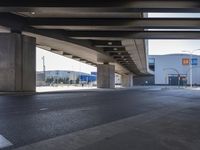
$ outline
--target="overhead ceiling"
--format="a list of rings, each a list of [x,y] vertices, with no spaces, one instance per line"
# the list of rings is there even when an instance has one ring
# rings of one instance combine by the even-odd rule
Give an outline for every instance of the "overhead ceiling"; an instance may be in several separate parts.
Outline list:
[[[0,3],[0,25],[6,27],[10,28],[12,32],[21,32],[27,35],[33,36],[37,38],[37,44],[41,47],[74,59],[93,65],[100,63],[109,63],[115,65],[116,72],[123,73],[132,73],[136,75],[143,75],[147,73],[147,53],[146,49],[147,45],[145,39],[199,39],[200,35],[198,29],[200,29],[200,22],[199,18],[147,18],[146,12],[177,12],[181,13],[190,12],[188,13],[200,12],[200,2],[196,0],[192,0],[188,1],[184,0],[127,0],[108,1],[102,0],[91,1],[85,0],[86,1],[75,0],[71,1],[59,0],[37,0],[23,1],[1,0]],[[186,31],[185,29],[193,29],[190,31]]]

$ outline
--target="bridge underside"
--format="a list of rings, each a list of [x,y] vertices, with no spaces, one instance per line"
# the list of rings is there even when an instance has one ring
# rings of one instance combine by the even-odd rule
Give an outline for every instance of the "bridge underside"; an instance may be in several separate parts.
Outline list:
[[[143,75],[147,74],[147,53],[146,49],[147,45],[145,39],[199,39],[200,37],[199,31],[194,31],[189,29],[198,29],[200,28],[199,24],[200,22],[198,18],[147,18],[147,12],[177,12],[181,13],[186,12],[200,12],[199,2],[195,0],[188,1],[184,0],[159,0],[143,0],[95,1],[84,1],[76,0],[67,2],[63,0],[59,0],[55,1],[51,0],[40,0],[15,2],[10,0],[6,1],[0,1],[0,18],[1,32],[8,32],[12,34],[22,35],[35,38],[37,46],[58,54],[92,65],[95,65],[99,71],[103,69],[104,73],[99,73],[99,81],[105,81],[101,87],[113,87],[113,80],[111,73],[116,72],[123,75],[124,85],[132,85],[131,81],[132,76],[137,75]],[[184,31],[184,29],[188,29],[190,31]],[[104,78],[109,78],[109,80],[104,80]],[[182,29],[177,31],[174,29]],[[114,72],[112,70],[114,66]]]
[[[36,38],[36,42],[38,46],[45,49],[80,61],[85,62],[89,64],[94,65],[105,63],[109,63],[115,66],[116,72],[122,74],[126,74],[131,72],[137,75],[143,74],[147,73],[146,60],[146,53],[144,40],[140,39],[136,40],[131,38],[119,38],[119,39],[110,33],[112,27],[106,26],[100,26],[101,30],[97,24],[96,28],[92,21],[96,19],[90,17],[98,12],[91,12],[91,14],[86,14],[84,21],[80,21],[84,18],[78,17],[73,18],[76,12],[71,12],[71,16],[67,15],[65,18],[67,11],[56,12],[48,11],[43,14],[43,11],[38,11],[36,12],[8,12],[0,13],[0,20],[2,20],[1,26],[8,27],[11,32],[15,32],[34,37]],[[99,39],[89,35],[84,37],[84,33],[81,32],[87,32],[93,34],[93,32],[100,32],[105,35],[109,35],[112,37],[103,37]],[[136,13],[134,17],[142,18],[142,13]],[[91,26],[87,27],[89,26],[81,23],[83,22],[91,22]],[[41,20],[46,20],[42,26],[41,24]],[[74,20],[71,25],[69,24],[70,20]],[[104,14],[104,18],[107,18],[108,14]],[[120,31],[118,28],[115,32]],[[106,22],[103,19],[102,22]]]

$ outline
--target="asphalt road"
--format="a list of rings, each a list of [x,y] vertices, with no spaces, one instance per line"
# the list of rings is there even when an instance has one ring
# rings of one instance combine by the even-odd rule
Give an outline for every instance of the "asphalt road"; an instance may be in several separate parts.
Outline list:
[[[187,99],[189,101],[198,100],[200,96],[198,92],[192,93],[191,91],[179,90],[142,89],[112,90],[99,91],[97,90],[92,91],[72,92],[66,92],[47,94],[26,95],[0,96],[0,134],[12,143],[14,145],[4,149],[6,150],[15,148],[47,139],[81,130],[129,117],[148,112],[168,106],[173,105],[177,105],[182,102],[179,97],[183,97],[184,103]]]

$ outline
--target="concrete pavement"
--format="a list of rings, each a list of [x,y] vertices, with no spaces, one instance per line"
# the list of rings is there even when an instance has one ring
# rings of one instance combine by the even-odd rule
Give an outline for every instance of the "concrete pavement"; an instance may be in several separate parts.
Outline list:
[[[0,134],[10,141],[14,145],[3,149],[10,149],[19,148],[16,150],[49,149],[57,149],[62,150],[66,149],[93,150],[113,149],[117,150],[126,149],[134,149],[138,150],[149,149],[155,150],[160,149],[179,149],[183,150],[187,149],[194,150],[199,149],[200,129],[199,130],[200,123],[199,119],[200,105],[199,99],[200,95],[197,91],[191,91],[182,89],[170,90],[148,89],[137,88],[133,89],[122,89],[97,91],[99,90],[89,91],[53,94],[39,94],[27,96],[0,96],[0,120],[3,124],[0,124]]]

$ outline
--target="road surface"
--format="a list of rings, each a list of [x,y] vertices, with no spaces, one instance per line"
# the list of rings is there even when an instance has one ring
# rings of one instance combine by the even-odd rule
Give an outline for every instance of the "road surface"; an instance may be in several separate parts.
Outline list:
[[[198,91],[187,90],[183,89],[165,90],[161,88],[134,88],[132,89],[98,90],[73,91],[67,92],[26,95],[20,95],[0,96],[0,146],[2,145],[1,140],[5,143],[3,150],[8,150],[17,148],[35,143],[78,132],[87,129],[100,126],[125,119],[143,116],[138,121],[132,122],[137,124],[139,129],[140,125],[143,132],[147,131],[155,131],[159,130],[159,135],[161,139],[165,135],[172,134],[168,138],[176,138],[179,134],[184,139],[180,145],[169,140],[164,147],[158,145],[158,149],[160,148],[164,149],[170,146],[176,146],[182,150],[188,148],[183,146],[186,142],[191,143],[193,142],[193,149],[196,148],[195,142],[200,142],[200,95]],[[145,138],[151,139],[152,134],[146,134],[132,130],[131,136],[121,132],[115,138],[112,134],[113,140],[101,143],[104,139],[99,140],[81,147],[82,150],[103,149],[116,149],[120,147],[117,143],[124,146],[128,143],[119,143],[122,142],[129,142],[129,147],[130,149],[134,147],[137,150],[142,149],[141,145],[145,144]],[[155,143],[155,139],[146,143],[149,149],[156,150]],[[141,144],[139,148],[132,145],[130,143],[135,143],[127,139],[133,139]],[[149,124],[143,121],[153,118]],[[123,149],[129,149],[126,147],[121,147]],[[137,137],[132,137],[135,133]],[[104,143],[106,147],[101,147]],[[156,116],[158,120],[154,120]],[[122,129],[117,129],[117,132]],[[7,141],[7,148],[5,145]]]

